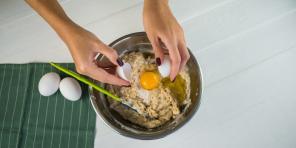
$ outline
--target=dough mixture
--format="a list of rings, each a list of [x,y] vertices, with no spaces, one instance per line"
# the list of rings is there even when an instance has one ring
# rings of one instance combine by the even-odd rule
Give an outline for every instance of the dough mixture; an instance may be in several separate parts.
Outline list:
[[[130,82],[132,86],[128,87],[120,87],[119,91],[111,90],[122,98],[130,102],[137,108],[143,112],[145,116],[139,114],[133,110],[125,106],[118,102],[109,99],[110,107],[117,111],[123,118],[128,120],[131,122],[147,128],[154,128],[162,125],[175,118],[182,113],[179,107],[190,104],[189,93],[190,95],[190,80],[188,72],[188,67],[186,66],[181,70],[179,74],[176,78],[174,82],[171,82],[168,77],[162,78],[158,71],[153,57],[139,52],[132,52],[123,56],[123,61],[129,63],[132,68],[130,76],[131,78]],[[140,75],[145,72],[150,72],[154,73],[159,76],[159,85],[155,88],[150,90],[144,89],[140,82]],[[151,79],[149,77],[145,79]]]

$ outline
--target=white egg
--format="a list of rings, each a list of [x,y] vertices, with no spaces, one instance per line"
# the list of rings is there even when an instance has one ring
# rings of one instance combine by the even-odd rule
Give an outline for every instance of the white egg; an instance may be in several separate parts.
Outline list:
[[[82,90],[80,85],[77,80],[74,80],[76,79],[69,77],[64,78],[62,81],[61,81],[59,86],[61,94],[67,99],[71,101],[76,101],[80,98],[82,94]]]
[[[116,70],[118,75],[120,75],[118,76],[125,80],[130,81],[131,66],[129,63],[124,63],[124,65],[120,67],[119,65]]]
[[[49,96],[53,94],[58,90],[60,81],[60,77],[57,73],[53,72],[49,72],[51,73],[48,73],[42,76],[42,77],[39,82],[38,87],[38,89],[41,95],[45,96]]]
[[[164,56],[163,60],[160,66],[158,66],[158,69],[162,77],[166,77],[170,75],[170,70],[171,64],[169,56]]]

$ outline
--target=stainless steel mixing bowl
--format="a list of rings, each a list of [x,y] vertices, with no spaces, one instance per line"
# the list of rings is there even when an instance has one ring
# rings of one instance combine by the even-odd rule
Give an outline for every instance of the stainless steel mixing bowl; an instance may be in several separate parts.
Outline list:
[[[98,91],[94,90],[90,87],[89,90],[91,98],[91,102],[96,113],[103,119],[106,124],[120,134],[130,137],[140,139],[155,139],[163,137],[175,131],[181,127],[187,122],[188,122],[195,113],[199,106],[202,93],[202,76],[199,64],[197,62],[193,54],[190,52],[191,56],[187,64],[189,68],[190,79],[191,81],[191,95],[190,93],[191,104],[186,108],[180,109],[182,110],[182,114],[179,118],[172,120],[165,124],[159,127],[152,129],[148,129],[132,123],[127,120],[123,119],[117,112],[109,108],[109,103],[107,97]],[[142,32],[138,32],[124,36],[116,40],[109,45],[116,50],[121,55],[127,52],[136,50],[146,52],[148,52],[144,50],[152,50],[151,45],[146,35],[146,33]],[[98,61],[103,63],[108,61],[106,57],[101,54],[97,59]],[[93,81],[99,85],[105,88],[109,85],[100,83],[101,82]]]

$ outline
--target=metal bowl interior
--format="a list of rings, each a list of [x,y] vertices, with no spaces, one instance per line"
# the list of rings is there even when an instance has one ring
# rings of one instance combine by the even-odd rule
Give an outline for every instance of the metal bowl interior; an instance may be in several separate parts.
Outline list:
[[[173,132],[182,126],[189,121],[199,107],[201,97],[202,93],[202,76],[201,71],[199,65],[194,57],[190,51],[191,57],[187,64],[189,67],[189,73],[191,81],[191,93],[190,95],[191,103],[185,110],[183,107],[182,115],[176,119],[172,120],[161,126],[156,128],[150,129],[144,128],[138,125],[132,123],[127,120],[123,119],[117,112],[109,108],[109,103],[106,96],[90,87],[89,90],[91,98],[91,102],[96,113],[103,119],[106,124],[120,134],[130,137],[141,139],[155,139],[163,137]],[[146,52],[152,49],[151,45],[145,33],[140,31],[139,33],[135,33],[124,36],[111,43],[110,46],[117,50],[120,56],[121,55],[127,52],[136,50]],[[108,62],[108,60],[105,56],[101,55],[96,59],[101,62]],[[101,82],[93,81],[98,85],[105,88],[109,85],[100,83]]]

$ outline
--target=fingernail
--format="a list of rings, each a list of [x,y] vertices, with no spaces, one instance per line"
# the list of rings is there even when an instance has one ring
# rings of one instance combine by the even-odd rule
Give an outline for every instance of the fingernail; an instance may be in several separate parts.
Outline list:
[[[124,65],[123,61],[119,58],[116,60],[119,66],[123,66]]]
[[[156,63],[159,67],[161,64],[161,60],[158,56],[158,58],[156,58]]]
[[[175,77],[172,81],[174,83],[176,79]]]
[[[124,87],[131,87],[131,85],[129,84],[127,85],[121,85]]]

